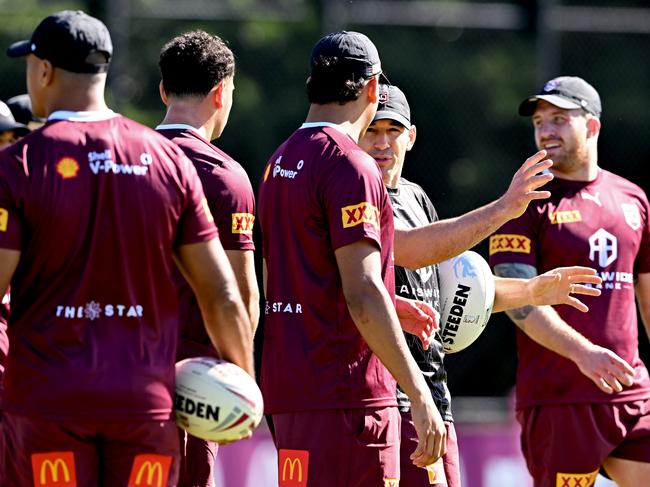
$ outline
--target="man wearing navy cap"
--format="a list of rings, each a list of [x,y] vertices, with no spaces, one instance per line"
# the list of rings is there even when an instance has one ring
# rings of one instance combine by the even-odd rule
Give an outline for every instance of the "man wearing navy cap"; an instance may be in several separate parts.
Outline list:
[[[399,480],[399,413],[396,407],[394,376],[412,400],[413,417],[419,441],[410,459],[422,467],[440,456],[443,446],[439,429],[444,427],[425,383],[405,343],[394,304],[393,242],[393,219],[388,196],[374,162],[356,143],[374,116],[378,102],[381,65],[377,49],[365,35],[354,32],[338,32],[323,37],[313,48],[307,90],[310,106],[306,122],[285,141],[270,158],[259,186],[259,214],[263,235],[266,297],[262,381],[266,412],[272,415],[279,458],[279,486],[342,487],[398,486]]]
[[[601,298],[587,301],[591,310],[583,315],[568,307],[528,306],[507,313],[518,326],[517,417],[522,426],[521,445],[536,486],[561,485],[592,486],[601,467],[621,487],[646,485],[650,476],[650,378],[638,352],[637,303],[646,329],[650,334],[650,206],[643,190],[631,182],[599,167],[597,144],[601,126],[601,99],[595,88],[582,79],[574,76],[563,76],[548,81],[538,93],[523,100],[519,107],[519,115],[531,117],[536,147],[546,150],[555,163],[549,170],[556,176],[548,188],[553,194],[547,202],[534,202],[522,216],[505,224],[490,240],[490,262],[497,275],[527,277],[568,262],[595,267],[603,278]],[[522,241],[521,249],[512,248],[508,241]]]
[[[412,124],[410,106],[403,92],[396,86],[381,85],[378,110],[372,122],[361,138],[359,144],[374,159],[382,173],[391,201],[396,224],[395,241],[396,266],[395,270],[396,294],[406,298],[422,300],[439,311],[440,299],[437,263],[452,257],[475,245],[506,221],[521,212],[531,200],[548,197],[548,192],[536,190],[550,179],[550,175],[540,175],[551,163],[543,160],[545,153],[541,152],[529,158],[515,175],[507,191],[497,200],[458,217],[440,220],[431,201],[422,188],[402,177],[406,154],[414,145],[416,138],[416,126]],[[443,337],[437,332],[426,349],[413,336],[405,334],[407,344],[423,375],[444,421],[446,430],[446,451],[438,461],[423,468],[413,465],[407,456],[417,442],[410,411],[409,397],[401,390],[397,390],[398,404],[402,418],[401,437],[401,480],[404,485],[413,486],[436,485],[448,487],[460,487],[460,468],[458,447],[451,409],[451,397],[446,382],[446,373],[443,362]],[[495,278],[494,312],[521,306],[528,302],[551,303],[561,302],[584,309],[584,304],[569,295],[570,290],[583,294],[598,295],[598,290],[577,285],[573,289],[570,283],[599,283],[592,270],[576,267],[555,269],[543,276],[529,280]],[[551,283],[549,277],[559,273],[563,278]]]
[[[224,358],[253,373],[251,325],[211,217],[195,168],[178,147],[154,131],[109,110],[104,101],[106,74],[112,53],[111,37],[103,23],[81,12],[62,11],[42,20],[30,39],[10,46],[9,56],[26,56],[28,89],[35,115],[47,117],[47,123],[0,154],[0,293],[11,283],[10,346],[4,379],[3,418],[6,445],[5,485],[16,487],[59,485],[173,486],[178,483],[178,429],[171,418],[178,328],[177,292],[171,277],[176,260],[196,293],[208,332]]]
[[[21,137],[29,133],[30,129],[24,124],[16,121],[8,105],[1,101],[0,102],[0,150],[10,146],[14,143]]]

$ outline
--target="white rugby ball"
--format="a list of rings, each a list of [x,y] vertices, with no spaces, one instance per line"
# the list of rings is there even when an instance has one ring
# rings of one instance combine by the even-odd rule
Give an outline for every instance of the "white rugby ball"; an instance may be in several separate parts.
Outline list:
[[[176,390],[174,404],[175,422],[190,434],[199,438],[216,442],[235,441],[245,436],[259,424],[263,415],[263,400],[261,392],[254,379],[242,369],[233,363],[210,357],[198,357],[182,360],[176,364]]]
[[[453,353],[461,351],[470,345],[478,338],[485,328],[491,314],[495,296],[495,290],[494,277],[485,259],[474,251],[465,251],[460,255],[439,264],[439,280],[441,311],[440,316],[440,323],[443,348],[446,353]]]

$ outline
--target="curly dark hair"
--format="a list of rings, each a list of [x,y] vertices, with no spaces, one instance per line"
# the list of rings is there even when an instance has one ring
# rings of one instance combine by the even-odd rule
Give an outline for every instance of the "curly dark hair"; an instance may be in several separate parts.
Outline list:
[[[307,83],[307,93],[309,102],[317,104],[337,103],[341,104],[358,99],[367,79],[358,73],[358,65],[337,57],[321,56],[312,66],[312,73]]]
[[[159,66],[164,88],[167,94],[179,95],[204,96],[208,94],[210,90],[225,78],[234,75],[235,69],[235,62],[233,53],[224,41],[217,36],[213,36],[202,30],[197,30],[180,35],[167,42],[161,49],[159,60]]]

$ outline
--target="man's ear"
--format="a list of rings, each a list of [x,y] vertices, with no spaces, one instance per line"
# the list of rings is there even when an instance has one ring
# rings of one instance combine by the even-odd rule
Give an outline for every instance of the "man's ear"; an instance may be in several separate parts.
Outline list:
[[[378,76],[374,76],[369,80],[367,84],[368,90],[368,100],[373,104],[378,102],[379,94],[379,87]]]
[[[589,117],[587,121],[587,131],[588,129],[587,136],[589,137],[593,137],[598,135],[600,131],[601,125],[601,123],[599,119],[595,117]]]
[[[167,105],[168,99],[164,86],[162,79],[159,83],[159,94],[163,104]]]
[[[406,148],[408,152],[409,149],[410,151],[413,146],[415,142],[417,133],[416,127],[415,125],[411,125],[411,126],[408,130],[409,138],[409,142]]]
[[[55,73],[54,72],[54,67],[50,61],[44,59],[40,59],[38,65],[38,71],[39,75],[38,80],[42,87],[49,86],[53,81]]]
[[[223,106],[224,84],[225,80],[221,80],[211,91],[211,95],[214,106],[218,109],[222,108]]]

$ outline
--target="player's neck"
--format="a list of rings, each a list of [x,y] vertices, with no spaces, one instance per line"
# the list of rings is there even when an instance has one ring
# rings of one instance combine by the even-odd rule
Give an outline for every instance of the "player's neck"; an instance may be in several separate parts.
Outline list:
[[[348,134],[354,141],[358,142],[360,135],[369,123],[365,119],[363,110],[359,110],[358,103],[350,102],[343,105],[337,103],[323,104],[311,104],[306,120],[307,123],[320,122],[327,122],[335,124],[344,132]]]
[[[173,124],[180,124],[189,125],[194,128],[207,140],[211,140],[215,125],[213,117],[206,116],[197,106],[183,103],[170,103],[167,108],[167,112],[165,117],[161,123],[162,125]]]

